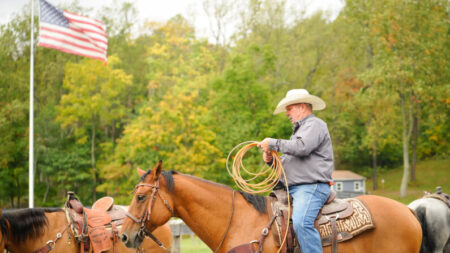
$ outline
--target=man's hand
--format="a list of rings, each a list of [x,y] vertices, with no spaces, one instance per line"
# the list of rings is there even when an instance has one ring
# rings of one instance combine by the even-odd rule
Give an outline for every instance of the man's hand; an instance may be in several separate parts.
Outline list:
[[[265,139],[257,144],[257,146],[263,150],[264,152],[268,152],[269,150],[269,138],[265,138]]]
[[[263,153],[263,158],[264,162],[268,163],[272,162],[273,158],[271,152],[269,151]]]

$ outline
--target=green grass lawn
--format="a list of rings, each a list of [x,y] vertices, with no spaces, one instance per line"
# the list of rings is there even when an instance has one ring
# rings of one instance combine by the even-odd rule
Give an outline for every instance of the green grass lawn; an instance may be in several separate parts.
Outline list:
[[[400,198],[400,186],[403,173],[403,167],[399,167],[394,169],[378,173],[378,190],[373,190],[373,183],[371,178],[368,178],[366,182],[366,190],[367,194],[379,195],[394,199],[405,204],[408,204],[414,200],[422,197],[425,191],[435,192],[436,186],[441,186],[444,192],[450,194],[450,159],[438,159],[433,160],[422,161],[418,163],[416,170],[416,181],[412,182],[409,182],[407,189],[407,196],[403,198]],[[380,183],[383,178],[384,180],[384,185]]]
[[[183,253],[208,253],[213,252],[196,236],[183,236],[182,241],[181,239],[180,251]]]

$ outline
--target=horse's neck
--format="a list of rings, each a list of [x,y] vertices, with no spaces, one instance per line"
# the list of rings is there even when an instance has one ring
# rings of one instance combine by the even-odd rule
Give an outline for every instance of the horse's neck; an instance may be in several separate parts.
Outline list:
[[[56,242],[54,250],[56,252],[79,252],[78,245],[73,235],[65,213],[66,212],[59,212],[55,213],[51,213],[46,215],[49,220],[49,228],[46,234],[45,240],[55,240],[58,233],[62,233],[62,237]]]
[[[232,199],[233,191],[223,186],[182,175],[175,179],[174,202],[177,215],[184,221],[197,236],[211,248],[214,249],[218,246],[228,224],[230,218],[232,206]]]
[[[47,225],[42,228],[42,234],[35,238],[29,238],[28,240],[21,242],[16,245],[9,237],[7,247],[12,252],[32,252],[39,249],[45,247],[47,242],[51,240],[55,241],[58,233],[62,233],[64,231],[61,238],[56,241],[54,252],[78,252],[74,250],[70,250],[74,247],[68,246],[68,241],[67,236],[69,232],[66,228],[65,232],[64,229],[67,227],[65,213],[63,212],[54,212],[50,213],[46,213]]]

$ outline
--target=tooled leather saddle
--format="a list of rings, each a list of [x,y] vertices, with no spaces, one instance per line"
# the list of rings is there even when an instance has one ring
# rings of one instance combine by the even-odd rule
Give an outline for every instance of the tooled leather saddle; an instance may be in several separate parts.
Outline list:
[[[345,199],[336,199],[336,192],[331,191],[330,195],[324,206],[320,211],[315,221],[315,226],[322,238],[322,246],[331,246],[333,253],[337,253],[337,246],[338,242],[346,241],[365,231],[374,227],[373,219],[367,206],[361,201],[355,198]],[[281,247],[281,253],[301,253],[295,232],[293,228],[291,217],[287,214],[292,214],[292,207],[288,206],[287,192],[282,189],[272,191],[269,197],[270,204],[272,211],[269,224],[263,231],[260,240],[258,241],[259,247],[256,251],[253,242],[237,246],[227,252],[230,253],[258,253],[262,252],[262,245],[265,237],[269,235],[269,229],[278,247]]]
[[[368,229],[374,228],[373,219],[367,206],[359,200],[354,198],[346,199],[337,199],[335,191],[331,191],[328,199],[320,211],[314,223],[315,227],[320,233],[322,241],[322,246],[331,246],[332,252],[336,253],[338,248],[337,243],[348,240]],[[273,215],[276,216],[275,223],[276,229],[272,229],[272,233],[278,246],[283,246],[281,252],[286,253],[301,253],[300,248],[292,224],[291,216],[288,218],[288,208],[290,208],[292,215],[292,208],[288,206],[287,196],[285,191],[281,189],[279,190],[274,190],[270,195],[271,206]],[[281,245],[287,228],[287,235],[286,242]],[[289,220],[289,224],[285,223]],[[358,220],[358,222],[353,221]]]
[[[110,197],[105,197],[98,200],[93,204],[92,209],[88,209],[82,205],[81,201],[77,198],[73,192],[68,192],[68,197],[65,206],[66,215],[76,240],[80,245],[80,253],[98,253],[109,250],[113,247],[113,251],[116,252],[116,244],[119,238],[119,231],[118,227],[122,224],[126,216],[126,211],[123,207],[114,205],[114,200]]]

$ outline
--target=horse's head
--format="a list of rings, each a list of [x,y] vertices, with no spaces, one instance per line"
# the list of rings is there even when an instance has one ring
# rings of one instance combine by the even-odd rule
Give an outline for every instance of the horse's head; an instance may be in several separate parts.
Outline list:
[[[161,176],[162,168],[162,161],[160,161],[153,169],[146,172],[138,168],[138,172],[140,176],[140,181],[136,186],[134,192],[134,196],[128,210],[128,217],[123,224],[122,229],[121,239],[126,246],[132,248],[137,248],[142,242],[146,235],[150,233],[159,226],[164,224],[174,215],[173,210],[173,202],[170,194],[170,190],[173,185],[168,185],[167,181]]]

